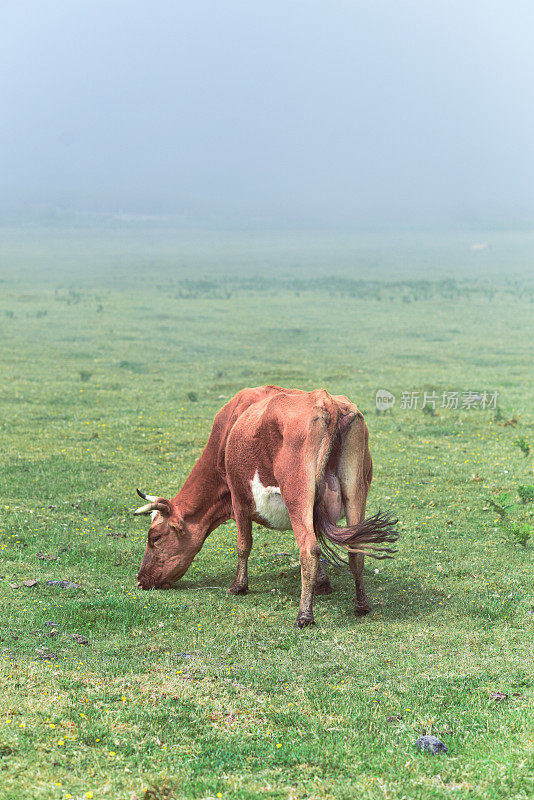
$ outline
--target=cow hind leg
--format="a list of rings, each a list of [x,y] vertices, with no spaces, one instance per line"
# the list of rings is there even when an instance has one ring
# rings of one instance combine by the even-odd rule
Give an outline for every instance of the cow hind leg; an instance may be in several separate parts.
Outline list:
[[[321,577],[323,586],[329,585],[324,583],[324,570],[320,572],[320,558],[321,552],[314,529],[313,510],[316,487],[315,482],[315,474],[318,448],[324,436],[323,429],[315,425],[308,433],[308,438],[303,447],[302,441],[298,439],[287,448],[287,452],[282,450],[278,458],[278,473],[274,473],[280,487],[282,498],[288,511],[293,531],[300,553],[301,575],[301,597],[295,626],[301,628],[315,624],[313,609],[313,599],[318,573]]]
[[[236,514],[237,534],[237,542],[238,564],[235,578],[228,590],[230,594],[241,595],[248,593],[248,560],[252,547],[252,523],[250,519],[244,515]]]
[[[324,568],[320,561],[319,562],[314,593],[317,595],[324,595],[331,594],[334,590],[334,589]]]
[[[313,609],[313,600],[320,564],[320,548],[317,541],[311,520],[309,524],[298,521],[290,514],[292,521],[293,529],[300,553],[301,575],[301,597],[295,626],[301,628],[315,624]]]
[[[299,628],[315,624],[313,612],[313,598],[319,564],[320,549],[313,535],[314,545],[311,541],[311,537],[306,537],[306,540],[300,548],[301,578],[302,583],[301,592],[301,597],[295,626]]]
[[[349,566],[355,581],[355,590],[356,594],[354,612],[356,616],[362,616],[367,614],[373,609],[367,597],[364,585],[363,578],[364,555],[360,554],[349,554]]]

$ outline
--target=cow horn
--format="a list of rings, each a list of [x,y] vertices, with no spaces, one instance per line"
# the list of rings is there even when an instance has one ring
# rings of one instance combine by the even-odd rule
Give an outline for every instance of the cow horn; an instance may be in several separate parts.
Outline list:
[[[154,502],[157,500],[157,496],[149,495],[144,493],[138,488],[136,489],[137,493],[141,498],[150,502]]]
[[[148,504],[140,507],[133,512],[134,515],[147,515],[151,513],[156,510],[155,505],[154,503],[150,503]]]
[[[169,516],[172,512],[172,510],[168,501],[164,502],[152,502],[137,509],[132,513],[135,515],[146,515],[150,514],[155,511],[158,511],[165,516]]]
[[[134,511],[134,515],[147,515],[152,513],[158,511],[165,516],[170,516],[172,513],[172,505],[168,500],[161,498],[158,503],[158,497],[156,496],[146,494],[137,489],[138,495],[142,498],[149,501],[146,505],[142,506]]]

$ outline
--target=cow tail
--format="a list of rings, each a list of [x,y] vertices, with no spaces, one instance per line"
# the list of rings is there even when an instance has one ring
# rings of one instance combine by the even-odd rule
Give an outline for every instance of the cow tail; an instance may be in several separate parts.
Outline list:
[[[317,455],[315,481],[317,487],[324,479],[325,469],[336,438],[339,434],[338,428],[339,416],[339,410],[330,395],[325,390],[323,400],[320,406],[316,407],[319,415],[313,421],[321,421],[326,428],[322,437]]]
[[[399,533],[396,527],[398,520],[388,513],[380,510],[374,515],[366,518],[356,525],[344,527],[338,525],[330,518],[325,498],[326,481],[325,470],[336,436],[341,437],[338,425],[339,415],[336,415],[335,431],[329,425],[318,453],[316,480],[316,490],[313,510],[314,530],[323,555],[330,562],[336,564],[346,564],[347,560],[340,555],[344,551],[349,554],[361,553],[375,559],[391,559],[396,550],[388,546],[398,541]],[[341,419],[341,426],[349,425],[352,420]]]

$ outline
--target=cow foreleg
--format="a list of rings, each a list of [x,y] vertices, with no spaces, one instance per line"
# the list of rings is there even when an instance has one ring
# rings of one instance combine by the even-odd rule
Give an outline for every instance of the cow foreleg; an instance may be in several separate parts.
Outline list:
[[[248,560],[252,546],[252,524],[251,519],[243,515],[236,514],[237,534],[237,542],[238,564],[235,578],[228,590],[231,594],[240,595],[248,593]]]

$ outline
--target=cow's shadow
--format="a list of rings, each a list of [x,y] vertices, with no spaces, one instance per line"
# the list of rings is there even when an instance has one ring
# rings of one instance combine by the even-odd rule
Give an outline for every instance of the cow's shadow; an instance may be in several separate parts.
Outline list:
[[[435,613],[440,607],[440,602],[449,605],[455,601],[446,598],[445,592],[424,586],[416,579],[405,572],[401,574],[374,574],[372,566],[364,568],[364,584],[375,613],[380,612],[381,618],[398,620],[414,616],[425,616]],[[266,564],[256,565],[249,567],[249,593],[238,602],[246,603],[246,597],[258,598],[270,596],[274,593],[294,599],[297,605],[300,597],[301,578],[300,567]],[[326,570],[334,589],[334,593],[327,595],[317,595],[314,600],[314,605],[318,612],[322,605],[352,615],[355,595],[354,581],[348,568],[337,568],[327,565]],[[187,591],[217,589],[226,591],[234,578],[235,572],[226,570],[214,573],[211,577],[197,580],[181,580],[172,588]]]

